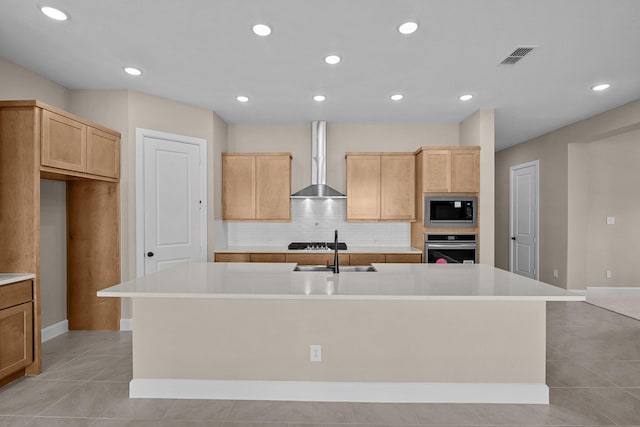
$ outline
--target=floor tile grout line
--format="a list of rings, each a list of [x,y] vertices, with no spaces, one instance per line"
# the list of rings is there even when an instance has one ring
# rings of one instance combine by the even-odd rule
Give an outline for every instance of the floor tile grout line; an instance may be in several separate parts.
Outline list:
[[[49,409],[58,403],[70,394],[78,389],[84,384],[88,381],[77,381],[81,383],[79,384],[70,390],[50,405],[45,408],[37,414],[33,415],[34,417],[42,414]]]

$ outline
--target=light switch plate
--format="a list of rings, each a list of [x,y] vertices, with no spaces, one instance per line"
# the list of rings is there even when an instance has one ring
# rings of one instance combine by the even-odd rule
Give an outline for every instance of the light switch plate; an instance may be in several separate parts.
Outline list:
[[[607,224],[610,225],[616,224],[615,223],[615,217],[613,216],[607,216]]]

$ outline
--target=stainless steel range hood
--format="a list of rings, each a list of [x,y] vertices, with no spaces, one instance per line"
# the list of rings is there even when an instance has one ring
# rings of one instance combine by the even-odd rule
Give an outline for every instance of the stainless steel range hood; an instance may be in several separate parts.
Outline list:
[[[312,167],[311,184],[299,191],[292,194],[291,198],[301,199],[312,198],[346,198],[345,195],[327,185],[326,184],[326,121],[312,121]]]

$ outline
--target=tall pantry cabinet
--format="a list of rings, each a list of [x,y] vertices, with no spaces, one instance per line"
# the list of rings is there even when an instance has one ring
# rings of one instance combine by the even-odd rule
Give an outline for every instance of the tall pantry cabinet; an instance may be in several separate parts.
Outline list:
[[[0,273],[35,273],[33,295],[33,363],[26,368],[27,375],[41,372],[41,331],[40,224],[40,178],[67,181],[67,315],[70,329],[119,330],[120,300],[110,298],[97,298],[96,291],[120,282],[120,239],[119,154],[120,134],[111,130],[38,101],[0,101],[0,240]]]

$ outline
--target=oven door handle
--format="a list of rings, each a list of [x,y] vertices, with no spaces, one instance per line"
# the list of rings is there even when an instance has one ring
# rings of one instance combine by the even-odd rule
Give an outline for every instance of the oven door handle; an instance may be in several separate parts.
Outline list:
[[[465,249],[469,250],[473,249],[477,249],[477,244],[468,244],[460,243],[462,244],[448,243],[441,244],[437,243],[426,243],[427,250],[428,249]]]

